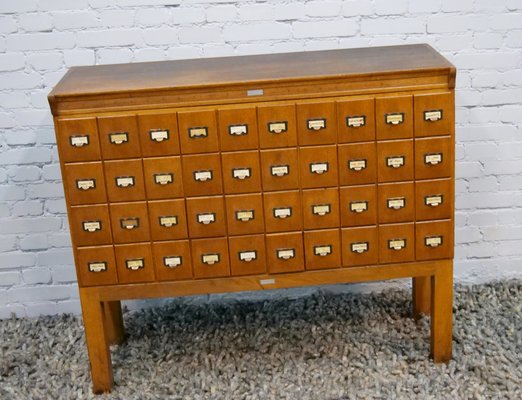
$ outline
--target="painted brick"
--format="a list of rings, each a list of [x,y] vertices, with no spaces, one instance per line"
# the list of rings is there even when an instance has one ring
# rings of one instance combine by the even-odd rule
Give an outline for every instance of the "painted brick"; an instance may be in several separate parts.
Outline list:
[[[100,13],[101,25],[113,28],[116,27],[129,27],[133,26],[135,14],[133,10],[107,10]],[[96,23],[93,20],[93,26],[99,26],[94,24]]]
[[[24,68],[25,64],[25,58],[23,53],[9,53],[7,54],[0,54],[0,71],[14,71],[19,70]]]
[[[8,174],[10,178],[13,182],[21,182],[34,181],[39,180],[41,176],[41,172],[42,172],[40,168],[35,166],[24,166],[20,167],[13,167],[8,170]]]
[[[508,123],[522,123],[522,106],[504,106],[506,107],[501,107],[499,110],[500,117],[500,121]]]
[[[181,28],[179,34],[179,39],[180,43],[201,43],[222,42],[221,33],[221,29],[212,27],[193,27],[189,28]]]
[[[25,197],[25,189],[23,186],[13,185],[0,185],[0,201],[2,201],[23,200]]]
[[[468,11],[472,11],[473,7],[473,1],[475,0],[461,0],[457,1],[451,0],[442,0],[442,11],[445,12]]]
[[[478,33],[480,34],[475,34],[474,39],[474,47],[478,49],[496,49],[502,46],[503,39],[503,35],[496,33]]]
[[[178,28],[160,28],[156,29],[148,29],[143,32],[143,36],[144,42],[148,45],[159,45],[172,43],[176,43],[178,40],[179,31]]]
[[[209,22],[216,22],[235,21],[237,17],[237,8],[232,5],[224,5],[222,6],[215,6],[211,7],[206,10],[206,20]],[[290,18],[284,18],[284,16],[280,16],[282,17],[277,19],[292,19]],[[302,5],[300,8],[303,9]],[[290,6],[286,8],[291,8]]]
[[[48,31],[52,30],[53,26],[53,20],[51,16],[45,13],[28,13],[20,15],[19,20],[19,25],[23,30],[27,32]]]
[[[28,63],[35,69],[40,71],[53,70],[59,69],[63,67],[63,56],[61,53],[51,52],[46,53],[36,53],[29,56],[27,58]]]
[[[57,284],[62,283],[72,283],[77,281],[76,272],[75,267],[70,265],[68,266],[61,266],[51,267],[53,282]]]
[[[181,8],[176,8],[172,10],[172,19],[175,24],[192,24],[197,23],[204,22],[206,18],[205,10],[202,8],[195,8],[179,7]]]
[[[441,10],[442,4],[442,0],[416,0],[409,3],[409,13],[431,13],[436,12]]]
[[[102,25],[94,12],[84,11],[80,12],[53,13],[53,19],[54,25],[58,30],[81,29],[98,27]],[[102,21],[104,16],[106,12],[102,13]]]
[[[36,260],[36,256],[33,254],[15,251],[13,252],[5,252],[0,254],[0,270],[13,269],[17,269],[27,267],[31,267],[35,265]]]
[[[142,42],[141,35],[141,31],[138,29],[130,29],[126,30],[111,30],[109,35],[105,30],[99,31],[84,31],[78,32],[76,42],[79,47],[92,47],[96,48],[100,47],[123,46],[131,46],[138,45]]]
[[[44,315],[57,315],[57,309],[56,302],[29,302],[25,305],[26,313],[27,317],[31,318],[35,318]]]
[[[39,9],[46,11],[63,10],[73,10],[84,9],[88,7],[88,0],[39,0]]]
[[[522,31],[518,30],[520,31],[511,31],[507,33],[505,40],[505,44],[509,47],[515,48],[519,48],[522,47]]]
[[[81,313],[81,305],[79,300],[67,300],[65,301],[60,301],[55,304],[57,314],[72,314],[76,315]]]
[[[54,180],[61,180],[61,174],[60,165],[58,164],[54,164],[50,165],[45,165],[43,168],[43,179],[47,181]]]
[[[63,214],[67,212],[65,201],[64,199],[60,199],[56,200],[48,199],[49,200],[45,200],[45,211],[51,214]]]
[[[10,128],[16,126],[13,115],[11,113],[1,112],[0,115],[0,128]]]
[[[138,9],[136,12],[135,19],[137,24],[147,26],[156,26],[167,23],[171,18],[171,10],[167,9],[159,8],[147,8],[143,9]]]
[[[256,4],[246,5],[239,7],[238,11],[238,15],[239,19],[247,21],[252,20],[270,20],[274,18],[275,12],[273,5],[266,4]]]
[[[124,48],[122,49],[101,49],[96,51],[97,57],[97,62],[100,64],[109,64],[128,63],[132,61],[133,55],[132,50]]]
[[[482,177],[469,180],[469,192],[488,192],[494,190],[498,190],[499,186],[497,177],[493,176],[486,177]]]
[[[136,62],[140,62],[157,61],[165,59],[165,52],[163,49],[153,48],[145,48],[147,49],[142,49],[134,51],[134,61]]]
[[[28,233],[47,232],[58,231],[62,225],[62,221],[60,218],[52,217],[41,217],[39,218],[18,218],[14,219],[8,218],[4,218],[0,219],[0,234],[19,233]]]
[[[14,235],[2,235],[2,240],[0,240],[0,253],[10,252],[11,251],[16,250],[17,244],[17,237]]]
[[[10,14],[11,13],[18,13],[22,14],[26,12],[36,11],[38,7],[36,0],[17,0],[16,2],[12,1],[4,1],[0,2],[0,13]]]
[[[365,35],[384,34],[411,33],[425,33],[425,25],[423,21],[419,21],[417,18],[398,18],[396,19],[390,19],[386,21],[376,20],[370,20],[362,21],[361,28],[361,33]]]
[[[15,216],[25,217],[26,216],[41,216],[43,213],[43,202],[40,200],[26,200],[20,201],[15,203],[12,208],[12,215]]]
[[[502,14],[492,16],[489,26],[493,29],[498,30],[504,31],[508,31],[514,29],[520,29],[522,26],[522,13],[508,13]]]
[[[46,50],[52,50],[58,48],[73,48],[76,43],[75,36],[73,33],[65,32],[54,32],[50,33],[19,34],[10,35],[7,39],[7,48],[11,51]],[[111,35],[105,33],[106,37]]]
[[[406,13],[408,10],[408,0],[396,0],[392,2],[385,0],[374,0],[375,10],[378,15],[397,15]]]
[[[73,50],[66,50],[63,52],[65,65],[67,67],[78,66],[91,65],[95,64],[95,50],[79,49],[75,49]]]
[[[21,304],[8,304],[10,305],[0,306],[0,319],[18,318],[22,318],[27,317],[27,313],[25,307]]]
[[[49,246],[46,234],[30,234],[20,239],[20,249],[26,251],[41,250],[46,250]],[[25,281],[28,283],[30,282]]]
[[[28,190],[28,194],[29,198],[37,199],[54,198],[59,198],[63,197],[63,187],[62,183],[44,183],[40,184],[35,184],[30,186]]]
[[[47,268],[33,268],[31,269],[27,269],[22,272],[22,277],[24,282],[29,285],[42,284],[47,284],[51,283],[51,271]]]
[[[475,212],[471,212],[468,216],[467,221],[470,226],[480,226],[497,225],[497,212],[485,211],[477,211]]]
[[[20,276],[20,272],[16,271],[10,271],[6,272],[0,272],[0,287],[8,287],[16,285],[19,285],[21,281]],[[0,298],[0,304],[2,304],[2,300]],[[1,293],[0,297],[2,297]],[[5,295],[5,290],[4,293]]]
[[[0,79],[0,90],[32,89],[42,84],[42,77],[39,73],[33,72],[27,73],[23,71],[15,71],[17,72],[4,73],[1,81]]]
[[[349,36],[354,35],[357,31],[358,25],[355,21],[349,20],[339,20],[335,21],[307,22],[296,22],[293,24],[294,38],[330,37],[341,36]]]
[[[74,261],[72,251],[71,249],[54,249],[38,253],[38,257],[37,262],[39,266],[44,267],[51,267],[61,265],[73,265]]]
[[[56,233],[48,235],[48,242],[50,247],[54,247],[58,248],[65,247],[70,247],[71,245],[71,241],[70,234],[67,232],[63,233]]]
[[[289,25],[281,23],[254,23],[246,25],[239,25],[225,26],[223,29],[223,34],[225,41],[241,41],[258,40],[281,39],[286,39],[291,37],[291,28]]]

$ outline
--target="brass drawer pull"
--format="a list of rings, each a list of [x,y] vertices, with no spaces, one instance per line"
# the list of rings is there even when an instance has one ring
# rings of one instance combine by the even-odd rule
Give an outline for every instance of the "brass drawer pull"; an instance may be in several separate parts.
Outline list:
[[[441,153],[429,153],[424,155],[424,163],[428,165],[437,165],[442,163],[443,159],[443,154]]]
[[[331,213],[331,205],[329,204],[318,204],[316,205],[312,205],[312,213],[315,215],[324,216]]]
[[[111,144],[119,145],[122,144],[126,143],[129,141],[128,134],[127,132],[118,132],[114,133],[109,133],[109,140]]]
[[[220,262],[220,254],[218,253],[214,253],[210,254],[203,254],[201,257],[201,259],[202,263],[208,265],[212,265]]]
[[[88,190],[95,189],[96,187],[96,181],[93,177],[88,179],[82,179],[76,180],[76,185],[77,189],[86,191]]]
[[[365,114],[360,116],[350,116],[346,117],[346,125],[351,128],[353,128],[362,127],[366,125],[366,118]]]
[[[394,250],[401,250],[405,248],[406,246],[406,239],[392,239],[388,240],[388,248]]]
[[[216,221],[216,214],[214,213],[200,213],[202,214],[197,214],[197,222],[201,224],[207,225]]]
[[[277,122],[269,122],[268,125],[268,131],[273,134],[278,134],[282,133],[287,132],[288,126],[288,125],[287,121],[279,121]]]
[[[125,188],[127,187],[131,187],[135,185],[135,180],[134,176],[120,176],[122,177],[117,177],[115,178],[116,184],[117,187],[121,187]]]
[[[257,251],[253,250],[248,250],[246,251],[242,251],[238,252],[239,260],[245,262],[250,262],[257,259]]]
[[[178,217],[176,216],[160,216],[159,218],[159,222],[160,226],[166,227],[170,227],[174,226],[178,224]]]
[[[425,205],[427,206],[436,207],[442,204],[443,202],[443,195],[441,194],[438,194],[434,195],[430,195],[425,197]]]
[[[204,182],[209,181],[213,179],[213,175],[212,170],[204,170],[200,171],[195,171],[193,172],[194,180],[200,182]]]
[[[228,129],[229,131],[229,135],[234,136],[244,136],[248,134],[248,125],[246,124],[239,124],[235,125],[229,125]]]
[[[329,164],[328,162],[318,162],[316,163],[310,163],[310,172],[313,173],[318,174],[322,174],[328,172]]]
[[[290,169],[289,165],[274,165],[270,167],[270,172],[272,176],[282,177],[289,174],[289,169]]]
[[[441,246],[443,243],[443,237],[441,236],[429,236],[425,237],[425,246],[433,248]]]
[[[359,159],[355,160],[349,160],[348,163],[348,168],[353,171],[359,171],[363,170],[367,168],[367,160],[365,159]]]
[[[355,243],[351,243],[351,251],[355,253],[361,254],[369,251],[369,242],[353,242]]]
[[[251,168],[233,168],[232,171],[232,177],[235,179],[243,180],[251,177]]]
[[[89,272],[97,273],[106,271],[107,269],[107,262],[101,261],[95,261],[93,262],[89,262],[88,265]]]
[[[395,125],[402,124],[404,121],[404,113],[400,112],[402,113],[393,113],[385,114],[385,123],[388,124]]]
[[[399,168],[405,165],[405,156],[391,156],[386,158],[386,163],[387,167],[394,168]]]
[[[292,216],[292,208],[290,207],[282,207],[278,208],[273,208],[273,215],[275,218],[284,219]]]
[[[129,259],[125,261],[127,270],[128,269],[134,271],[144,268],[145,265],[143,257],[138,259]]]
[[[158,142],[162,142],[168,140],[170,137],[170,131],[167,129],[150,129],[149,132],[150,140],[153,141]]]
[[[291,248],[289,249],[277,249],[276,253],[278,259],[287,260],[291,259],[295,257],[295,249]]]
[[[254,219],[255,218],[255,214],[254,210],[239,210],[235,212],[235,214],[236,220],[244,222],[247,222]]]
[[[87,232],[94,232],[98,231],[102,229],[102,222],[100,221],[83,221],[82,224],[83,230]]]
[[[308,119],[307,122],[307,126],[308,130],[319,131],[319,130],[326,129],[326,119],[324,118],[319,118],[315,119]]]
[[[424,111],[424,121],[435,122],[441,120],[443,117],[443,110],[441,109],[437,109],[439,110],[428,110]]]
[[[193,139],[202,138],[208,137],[208,128],[206,127],[193,127],[188,129],[189,138]]]
[[[182,256],[166,256],[164,257],[163,258],[163,263],[165,267],[170,268],[176,268],[182,265],[183,261]]]
[[[314,246],[314,255],[318,256],[323,257],[330,255],[332,252],[332,245],[316,245],[318,246]]]
[[[391,198],[387,199],[387,206],[389,209],[398,210],[404,208],[406,205],[406,199],[403,197],[399,197],[395,198]]]
[[[155,184],[161,185],[165,185],[173,183],[174,179],[174,177],[173,173],[156,173],[158,174],[154,174],[154,180]]]
[[[350,210],[351,212],[360,213],[365,212],[368,210],[368,206],[369,202],[367,201],[354,201],[350,202]]]
[[[89,135],[73,135],[69,137],[69,141],[71,146],[79,148],[85,146],[89,145],[90,142]]]
[[[128,217],[130,218],[126,218],[120,219],[120,225],[122,229],[131,230],[138,228],[139,228],[140,224],[140,219],[137,217]]]

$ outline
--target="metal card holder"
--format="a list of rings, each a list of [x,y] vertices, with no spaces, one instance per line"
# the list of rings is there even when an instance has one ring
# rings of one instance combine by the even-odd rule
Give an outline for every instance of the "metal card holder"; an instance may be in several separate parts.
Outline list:
[[[309,164],[310,172],[316,174],[322,174],[328,172],[329,167],[329,163],[327,162],[315,162]]]
[[[97,188],[96,187],[96,179],[92,178],[88,178],[86,179],[80,179],[76,180],[76,185],[77,189],[85,191],[93,189]]]
[[[313,247],[314,251],[314,255],[318,256],[323,257],[330,255],[332,252],[332,245],[317,245]]]
[[[437,165],[442,163],[443,161],[443,154],[441,153],[428,153],[424,155],[424,163],[427,165]]]
[[[392,239],[388,240],[388,248],[392,250],[401,250],[405,248],[406,246],[406,239],[398,238],[400,239]]]
[[[233,125],[229,125],[228,129],[229,135],[234,136],[244,136],[248,134],[248,125],[246,124],[235,124]]]
[[[441,246],[443,243],[443,237],[439,235],[435,235],[437,236],[427,236],[424,241],[426,247],[430,247],[433,248]]]
[[[437,109],[435,110],[428,110],[424,111],[424,121],[433,122],[435,122],[443,119],[443,110],[441,109]]]
[[[278,121],[276,122],[269,122],[268,125],[268,131],[273,134],[280,134],[288,131],[288,122],[286,121]]]
[[[207,225],[215,222],[216,220],[216,214],[213,212],[209,212],[211,213],[203,213],[197,214],[197,222],[201,224]]]
[[[346,119],[346,125],[350,128],[355,128],[362,127],[366,125],[366,117],[365,115],[362,115],[358,116],[347,116]]]
[[[324,216],[331,213],[331,205],[329,204],[315,204],[317,205],[312,205],[312,213],[315,215]]]
[[[405,165],[405,156],[388,156],[390,157],[386,157],[386,163],[387,167],[392,168],[399,168]]]
[[[118,187],[120,187],[125,188],[135,186],[135,177],[133,176],[121,176],[115,178],[117,188]]]
[[[83,221],[82,223],[82,227],[84,231],[92,233],[98,231],[100,231],[102,228],[102,222],[98,220],[93,220],[95,221]]]
[[[431,195],[425,196],[424,201],[425,205],[427,206],[436,207],[442,204],[443,202],[443,195],[441,194],[433,194],[435,195]]]
[[[208,137],[208,127],[190,127],[192,128],[188,128],[188,134],[190,139],[195,139]]]
[[[109,141],[111,144],[120,145],[126,143],[128,143],[129,139],[129,137],[128,132],[116,132],[112,133],[109,133]]]
[[[209,181],[213,179],[213,174],[212,170],[202,170],[198,171],[194,171],[193,174],[194,180],[198,182],[204,182]]]
[[[365,252],[368,252],[369,250],[370,245],[369,242],[353,242],[355,243],[351,243],[351,251],[354,253],[361,254]]]
[[[349,160],[348,162],[348,166],[349,170],[356,171],[361,171],[367,168],[367,160],[365,159],[356,159],[352,160]]]
[[[385,114],[385,123],[387,124],[394,125],[398,125],[403,123],[404,121],[404,115],[406,115],[402,112],[398,112],[400,113],[389,113]]]
[[[275,218],[284,219],[292,216],[292,208],[290,207],[276,207],[278,208],[273,208],[272,213],[273,211],[273,215]]]
[[[151,141],[157,142],[159,143],[170,139],[170,131],[167,129],[150,129],[149,132],[149,136]]]
[[[235,211],[235,216],[236,220],[244,222],[247,222],[254,219],[255,217],[255,211],[253,210],[239,210]]]
[[[363,201],[351,201],[350,204],[350,211],[356,213],[360,213],[365,212],[368,210],[368,206],[369,202],[365,200]]]
[[[232,171],[232,177],[235,179],[242,180],[247,179],[251,177],[251,168],[247,167],[248,168],[233,168]]]
[[[278,249],[276,250],[276,254],[278,259],[287,260],[291,259],[295,257],[295,249],[291,248],[286,248],[288,249]]]
[[[272,165],[270,168],[270,170],[271,176],[282,177],[289,174],[290,166],[288,165]]]
[[[139,258],[135,259],[127,259],[125,262],[127,270],[128,269],[134,271],[136,271],[140,269],[143,269],[145,265],[144,259],[142,258]]]
[[[257,259],[257,251],[255,250],[244,250],[246,251],[242,251],[238,252],[238,256],[239,260],[245,262],[249,262],[253,261]]]
[[[120,219],[120,226],[122,229],[131,230],[139,228],[140,224],[140,219],[137,217],[127,217],[129,218],[124,218]]]
[[[183,263],[183,257],[181,256],[177,256],[173,255],[171,256],[164,256],[163,259],[163,265],[168,268],[176,268],[182,265]]]
[[[107,270],[107,262],[103,261],[94,261],[92,262],[88,262],[88,266],[89,272],[98,273],[103,272]]]
[[[316,118],[312,119],[307,119],[307,126],[308,130],[317,131],[321,130],[326,129],[326,118]]]
[[[71,146],[79,148],[81,147],[88,146],[90,143],[90,139],[89,135],[85,134],[86,135],[71,135],[69,138],[69,142]]]
[[[387,208],[395,210],[398,210],[404,208],[406,205],[406,199],[403,197],[399,197],[395,198],[388,198],[387,201]]]
[[[208,265],[212,265],[220,262],[220,253],[210,253],[208,254],[202,254],[201,257],[201,262],[204,264]]]
[[[157,173],[153,175],[154,177],[154,183],[160,185],[165,185],[173,183],[174,179],[174,174],[172,173]]]
[[[160,226],[165,227],[172,227],[178,224],[178,217],[176,216],[160,216],[159,218],[159,222]]]

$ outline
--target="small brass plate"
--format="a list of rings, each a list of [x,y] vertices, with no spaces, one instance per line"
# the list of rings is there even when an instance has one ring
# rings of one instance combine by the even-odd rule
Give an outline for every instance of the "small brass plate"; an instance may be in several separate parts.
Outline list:
[[[94,179],[80,179],[82,180],[77,180],[76,183],[77,188],[81,190],[85,190],[95,189],[96,187],[96,180]]]
[[[349,160],[348,163],[348,168],[353,171],[359,171],[363,170],[367,168],[367,160],[365,159],[361,159],[357,160]]]
[[[110,143],[118,145],[123,144],[128,142],[128,133],[126,132],[120,132],[116,133],[110,133],[109,135],[109,139]]]
[[[292,208],[288,207],[283,207],[285,208],[274,208],[273,211],[273,215],[276,219],[277,218],[283,219],[291,216],[292,214]]]
[[[328,170],[328,162],[321,162],[317,163],[310,163],[310,171],[311,173],[320,174],[326,173]]]
[[[405,165],[405,156],[390,156],[392,157],[387,157],[386,160],[387,167],[394,168],[399,168]]]
[[[248,134],[248,125],[246,124],[241,124],[237,125],[230,125],[228,129],[229,131],[229,135],[236,136],[243,136]]]
[[[246,222],[254,219],[254,210],[239,210],[235,212],[236,218],[236,220]]]
[[[159,222],[160,226],[166,227],[170,227],[174,226],[178,224],[178,217],[176,216],[160,216],[159,218]]]
[[[183,262],[181,256],[164,256],[163,259],[164,266],[170,268],[175,268],[181,266]]]
[[[289,174],[289,166],[287,165],[273,165],[275,166],[271,166],[271,175],[274,176],[281,177]]]
[[[208,136],[208,128],[206,127],[194,127],[188,129],[189,138],[195,139],[200,138],[204,138]]]
[[[441,120],[443,117],[443,110],[441,109],[437,110],[430,110],[424,111],[424,119],[425,121],[434,122]]]
[[[430,165],[437,165],[443,162],[443,157],[442,153],[434,153],[432,154],[425,154],[424,159],[425,164]]]
[[[351,243],[351,250],[352,252],[360,254],[368,251],[369,249],[369,243],[367,242],[357,242],[355,243]]]
[[[443,241],[443,237],[441,236],[428,236],[430,237],[425,237],[425,246],[430,247],[438,247],[442,245]]]
[[[321,130],[326,128],[326,119],[324,118],[320,118],[318,119],[311,119],[307,120],[307,124],[308,130],[312,130],[316,131]]]
[[[326,256],[332,253],[332,246],[330,245],[316,245],[318,246],[314,246],[314,255],[322,257]]]
[[[287,260],[295,257],[295,249],[278,249],[276,252],[278,259],[280,259]]]
[[[131,260],[126,260],[126,268],[135,271],[144,268],[144,259],[129,259]]]
[[[232,170],[232,177],[235,179],[243,180],[251,177],[251,168],[235,168],[233,169]]]
[[[250,262],[257,259],[257,251],[253,250],[248,250],[250,251],[242,251],[238,253],[238,254],[240,261],[249,262]]]
[[[220,262],[220,255],[219,253],[215,253],[213,254],[203,254],[201,257],[202,262],[203,264],[212,265]]]
[[[107,270],[107,263],[105,262],[89,262],[88,265],[89,272],[93,272],[95,273],[102,272]]]
[[[201,214],[197,214],[197,222],[202,224],[207,225],[215,222],[216,217],[215,213],[205,213]]]
[[[387,207],[391,209],[397,210],[405,207],[406,201],[407,200],[403,197],[399,198],[393,198],[387,199]]]
[[[404,122],[404,113],[391,113],[385,115],[385,123],[387,124],[396,125],[400,124]]]
[[[153,141],[158,142],[162,142],[168,140],[170,136],[170,134],[169,130],[163,129],[151,129],[149,132],[150,139]]]
[[[354,128],[361,127],[366,125],[366,116],[362,115],[364,116],[358,116],[346,117],[346,125],[349,127]]]
[[[81,147],[89,145],[90,142],[89,135],[74,135],[69,137],[69,141],[71,146],[76,147]]]
[[[364,212],[368,210],[368,201],[353,201],[355,202],[350,202],[350,210],[351,212],[360,213]]]
[[[286,132],[288,128],[288,124],[285,120],[280,122],[269,122],[268,125],[268,131],[273,134],[278,134]]]
[[[155,184],[162,185],[166,185],[174,182],[174,177],[172,173],[161,173],[159,174],[154,174],[154,180]]]
[[[85,221],[82,223],[83,229],[84,231],[91,232],[95,232],[101,230],[102,225],[101,221]]]
[[[429,206],[436,207],[442,204],[443,202],[443,196],[442,194],[439,194],[435,195],[425,196],[425,205]]]
[[[405,248],[406,244],[406,239],[390,239],[392,240],[388,240],[388,247],[389,249],[398,250]]]
[[[199,182],[203,182],[207,181],[212,180],[213,177],[212,172],[211,170],[208,170],[204,171],[194,171],[193,176],[194,176],[194,180]]]

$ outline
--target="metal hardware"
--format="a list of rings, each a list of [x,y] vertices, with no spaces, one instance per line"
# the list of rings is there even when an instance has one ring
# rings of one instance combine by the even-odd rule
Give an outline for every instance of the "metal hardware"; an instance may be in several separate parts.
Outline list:
[[[312,205],[312,213],[315,215],[323,216],[329,214],[331,211],[331,205],[329,204],[318,204],[316,205]]]
[[[441,109],[437,109],[439,110],[428,110],[424,111],[424,119],[425,121],[434,122],[441,120],[443,117],[443,110]]]
[[[433,247],[438,247],[442,245],[443,243],[443,237],[441,236],[429,236],[425,237],[425,246],[435,248]]]
[[[203,138],[208,136],[208,128],[206,127],[193,127],[188,129],[189,138],[195,139],[199,138]]]
[[[322,257],[326,256],[332,253],[332,246],[330,245],[316,245],[318,246],[314,246],[314,255]]]
[[[281,121],[279,122],[269,122],[268,125],[268,131],[273,134],[278,134],[282,133],[287,132],[288,126],[288,125],[287,121]]]
[[[161,142],[169,139],[170,137],[170,131],[167,129],[153,129],[149,130],[149,135],[151,140],[157,142]]]
[[[235,125],[229,125],[228,129],[229,133],[229,135],[236,136],[243,136],[248,134],[248,125],[246,124],[239,124]]]
[[[369,202],[367,201],[354,201],[350,202],[350,210],[351,212],[360,213],[364,212],[368,210],[368,206]]]
[[[115,133],[109,133],[109,140],[111,144],[115,144],[118,145],[129,142],[128,133],[126,132],[117,132]]]
[[[122,229],[125,229],[130,230],[138,228],[140,225],[140,219],[137,217],[128,217],[130,218],[126,218],[120,219],[120,225]]]
[[[387,124],[396,125],[400,124],[404,122],[404,113],[388,113],[390,114],[385,114],[385,123]]]
[[[292,214],[292,208],[290,207],[282,207],[280,208],[273,208],[273,216],[276,218],[284,219],[291,216]]]
[[[369,242],[353,242],[355,243],[351,243],[351,251],[359,254],[369,251]]]
[[[236,221],[237,220],[245,222],[255,219],[254,218],[254,214],[255,216],[254,210],[239,210],[235,212]]]
[[[102,272],[107,270],[107,262],[104,262],[97,261],[93,262],[89,262],[88,265],[89,272],[93,272],[95,273]]]
[[[257,259],[257,251],[253,250],[247,250],[249,251],[244,251],[238,252],[238,254],[240,261],[249,262],[250,262]]]
[[[355,127],[353,128],[361,127],[366,125],[366,117],[367,116],[364,115],[360,116],[356,116],[346,117],[346,125],[349,127]]]
[[[327,162],[319,162],[317,163],[310,163],[310,172],[313,173],[318,174],[322,174],[328,171],[329,163]]]
[[[201,260],[203,264],[212,265],[220,262],[220,254],[218,253],[214,253],[212,254],[204,254],[201,256]]]
[[[82,190],[86,190],[84,191],[97,188],[96,187],[96,181],[94,178],[91,178],[87,179],[82,179],[76,180],[76,183],[77,189]]]
[[[232,177],[235,179],[243,180],[251,177],[251,168],[233,168],[232,171]]]
[[[207,225],[211,223],[214,223],[216,219],[216,214],[214,213],[200,213],[202,214],[197,214],[197,222],[202,224]]]
[[[275,284],[275,279],[262,279],[259,281],[260,285],[264,285]]]
[[[391,198],[387,199],[387,207],[390,209],[398,210],[405,207],[406,203],[406,199],[403,197],[399,197],[395,198]]]
[[[398,168],[404,166],[405,162],[405,156],[391,156],[386,158],[386,163],[387,167],[394,168]]]
[[[195,171],[193,172],[194,180],[200,182],[205,182],[213,179],[213,177],[212,170],[205,170],[203,171]]]
[[[400,250],[406,247],[406,239],[391,239],[389,240],[388,241],[388,248],[394,250]]]
[[[159,174],[154,174],[154,180],[155,184],[162,185],[166,185],[171,183],[175,180],[174,179],[173,173],[157,173]]]
[[[443,162],[443,154],[441,153],[429,153],[424,155],[424,163],[428,165],[437,165]]]
[[[281,177],[289,174],[289,165],[274,165],[270,167],[270,169],[271,175],[274,176]]]
[[[360,159],[356,160],[349,160],[348,163],[348,168],[351,170],[356,171],[360,171],[367,168],[367,160],[365,159]]]
[[[89,145],[90,142],[89,135],[73,135],[69,137],[69,139],[70,145],[74,147],[81,147]]]
[[[291,259],[295,257],[295,249],[277,249],[276,254],[278,259],[281,259],[286,260]]]
[[[82,224],[83,230],[87,232],[94,232],[98,231],[102,229],[102,225],[101,221],[83,221]]]
[[[115,179],[117,188],[118,187],[131,187],[135,185],[135,180],[134,176],[123,176],[121,177],[116,177]]]
[[[441,194],[435,194],[437,195],[433,195],[425,196],[425,205],[427,206],[436,207],[442,204],[443,202],[443,195]]]
[[[262,89],[250,89],[252,90],[247,90],[247,96],[262,96],[264,94],[264,90]]]
[[[160,216],[159,218],[159,222],[160,226],[166,227],[170,227],[174,226],[178,224],[178,217],[176,216]]]
[[[129,259],[125,261],[126,265],[126,268],[135,271],[144,268],[144,259],[142,258],[138,259]]]
[[[326,128],[326,119],[324,118],[318,118],[316,119],[308,119],[307,122],[307,126],[308,130],[312,130],[316,131],[321,130]]]
[[[174,268],[178,267],[182,265],[183,261],[181,256],[167,256],[163,257],[163,262],[164,266],[170,268]]]

